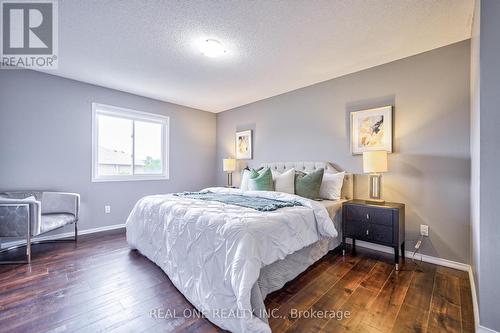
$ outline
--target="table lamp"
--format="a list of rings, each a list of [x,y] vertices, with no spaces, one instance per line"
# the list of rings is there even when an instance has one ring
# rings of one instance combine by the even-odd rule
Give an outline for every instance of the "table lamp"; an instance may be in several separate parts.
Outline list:
[[[370,175],[369,183],[370,187],[370,200],[367,200],[371,203],[382,204],[386,201],[381,200],[381,173],[388,171],[387,162],[387,151],[369,151],[367,152],[363,152],[363,172]]]
[[[233,173],[236,169],[236,161],[235,159],[227,158],[228,159],[223,159],[223,171],[228,173],[227,186],[228,187],[232,187],[232,171]]]

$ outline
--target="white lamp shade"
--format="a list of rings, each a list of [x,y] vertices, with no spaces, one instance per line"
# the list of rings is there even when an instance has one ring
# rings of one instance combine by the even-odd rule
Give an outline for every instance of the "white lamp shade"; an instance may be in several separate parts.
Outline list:
[[[223,171],[226,172],[232,172],[236,170],[236,160],[234,159],[223,159]]]
[[[363,173],[380,173],[388,171],[387,160],[387,151],[370,151],[366,152],[363,152]]]

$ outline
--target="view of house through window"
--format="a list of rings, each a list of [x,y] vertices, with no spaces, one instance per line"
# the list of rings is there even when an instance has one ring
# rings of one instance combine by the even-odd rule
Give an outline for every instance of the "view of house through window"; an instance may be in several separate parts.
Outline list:
[[[94,170],[93,179],[97,181],[102,180],[125,180],[146,179],[167,178],[167,144],[168,118],[161,116],[123,109],[115,107],[94,104]]]

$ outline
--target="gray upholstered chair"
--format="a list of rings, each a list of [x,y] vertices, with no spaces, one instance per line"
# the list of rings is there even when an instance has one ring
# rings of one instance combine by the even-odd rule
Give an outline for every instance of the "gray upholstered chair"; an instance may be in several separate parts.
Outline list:
[[[27,259],[24,261],[0,261],[0,264],[31,263],[31,244],[37,243],[35,237],[70,224],[74,224],[74,238],[57,240],[58,241],[77,241],[77,224],[79,216],[80,196],[74,193],[50,192],[5,192],[0,194],[0,238],[9,237],[21,237],[26,238],[27,253]],[[5,249],[1,249],[0,252],[7,251],[20,246],[15,246]]]

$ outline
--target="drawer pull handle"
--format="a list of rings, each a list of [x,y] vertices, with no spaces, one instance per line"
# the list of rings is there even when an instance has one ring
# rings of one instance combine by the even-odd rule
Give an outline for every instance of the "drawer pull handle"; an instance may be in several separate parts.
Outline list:
[[[370,219],[370,217],[368,213],[366,215],[367,220],[368,219]]]
[[[369,235],[369,230],[367,228],[366,232],[366,235]]]

